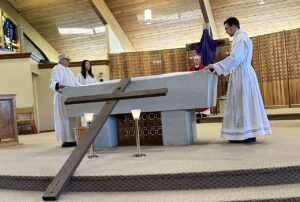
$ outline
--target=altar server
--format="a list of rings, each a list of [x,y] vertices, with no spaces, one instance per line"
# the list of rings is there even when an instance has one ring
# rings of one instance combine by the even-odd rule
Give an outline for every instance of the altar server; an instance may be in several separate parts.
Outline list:
[[[53,67],[52,74],[50,82],[50,88],[55,91],[54,98],[54,114],[55,132],[57,140],[61,142],[63,147],[67,147],[76,146],[75,136],[70,127],[69,122],[64,104],[62,98],[62,89],[66,87],[72,87],[80,85],[76,80],[76,79],[73,73],[69,67],[70,59],[66,54],[60,54],[58,57],[58,64]]]
[[[78,81],[81,85],[94,84],[92,83],[97,83],[97,81],[94,77],[94,75],[92,71],[92,66],[89,60],[83,60],[81,64],[81,71],[78,75],[76,79],[77,79],[77,83]],[[84,117],[85,116],[81,116],[81,126],[87,127],[87,123]]]
[[[81,71],[79,75],[77,76],[77,80],[80,84],[84,85],[94,83],[98,82],[97,81],[94,77],[94,76],[92,72],[92,66],[90,62],[91,61],[85,60],[83,60],[81,66]]]
[[[251,64],[253,48],[251,40],[245,32],[241,30],[238,19],[234,17],[230,17],[223,23],[227,34],[233,38],[230,55],[223,60],[214,64],[210,64],[204,69],[209,69],[219,75],[226,75],[230,74],[227,92],[227,97],[224,114],[221,136],[230,142],[234,143],[238,142],[249,143],[256,141],[256,136],[267,135],[272,133],[265,110],[256,74]]]

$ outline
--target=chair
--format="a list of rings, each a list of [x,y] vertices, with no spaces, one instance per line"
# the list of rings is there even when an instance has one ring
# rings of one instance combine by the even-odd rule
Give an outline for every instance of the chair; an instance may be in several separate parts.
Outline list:
[[[35,125],[34,116],[34,107],[26,107],[24,108],[17,108],[16,110],[17,118],[18,134],[33,134],[37,133],[37,130]]]

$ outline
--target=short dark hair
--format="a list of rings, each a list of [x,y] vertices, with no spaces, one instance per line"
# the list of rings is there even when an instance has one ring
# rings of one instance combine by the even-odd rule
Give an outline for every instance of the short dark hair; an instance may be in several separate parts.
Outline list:
[[[239,20],[235,17],[229,17],[228,19],[224,21],[224,25],[227,24],[230,26],[235,25],[236,25],[237,28],[240,29],[240,25]]]

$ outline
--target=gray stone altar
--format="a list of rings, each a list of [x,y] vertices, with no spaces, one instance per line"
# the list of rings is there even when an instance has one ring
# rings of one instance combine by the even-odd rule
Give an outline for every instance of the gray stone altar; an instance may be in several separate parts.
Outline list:
[[[95,140],[95,147],[113,147],[118,145],[118,141],[116,119],[114,115],[120,114],[131,113],[131,109],[141,109],[142,112],[152,112],[161,111],[162,118],[163,140],[163,145],[188,145],[193,143],[193,137],[196,136],[196,124],[195,109],[213,107],[216,105],[217,91],[217,84],[218,80],[217,76],[207,71],[199,71],[195,72],[180,72],[151,76],[131,78],[131,81],[125,92],[129,91],[155,89],[156,88],[168,88],[168,92],[166,96],[141,98],[128,100],[120,100],[113,111]],[[74,97],[95,95],[112,93],[117,84],[121,80],[111,80],[95,84],[76,87],[69,87],[63,89],[64,100],[70,97]],[[79,117],[88,112],[93,112],[96,116],[102,108],[105,102],[100,102],[96,103],[87,103],[81,104],[65,105],[71,128],[74,128],[76,124],[76,117]]]

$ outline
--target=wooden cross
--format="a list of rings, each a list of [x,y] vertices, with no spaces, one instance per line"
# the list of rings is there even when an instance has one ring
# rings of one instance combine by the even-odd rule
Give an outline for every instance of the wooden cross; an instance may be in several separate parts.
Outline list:
[[[89,148],[104,125],[119,100],[124,99],[129,99],[146,97],[163,96],[167,95],[167,88],[156,89],[137,91],[128,92],[124,93],[125,90],[130,82],[130,78],[122,79],[118,85],[115,89],[112,94],[106,94],[91,96],[87,96],[68,98],[65,103],[66,105],[70,104],[74,104],[106,101],[102,109],[97,116],[89,128],[86,135],[73,151],[60,170],[48,187],[46,191],[43,196],[43,200],[48,201],[54,201],[58,199],[62,191],[67,184],[81,162]]]

